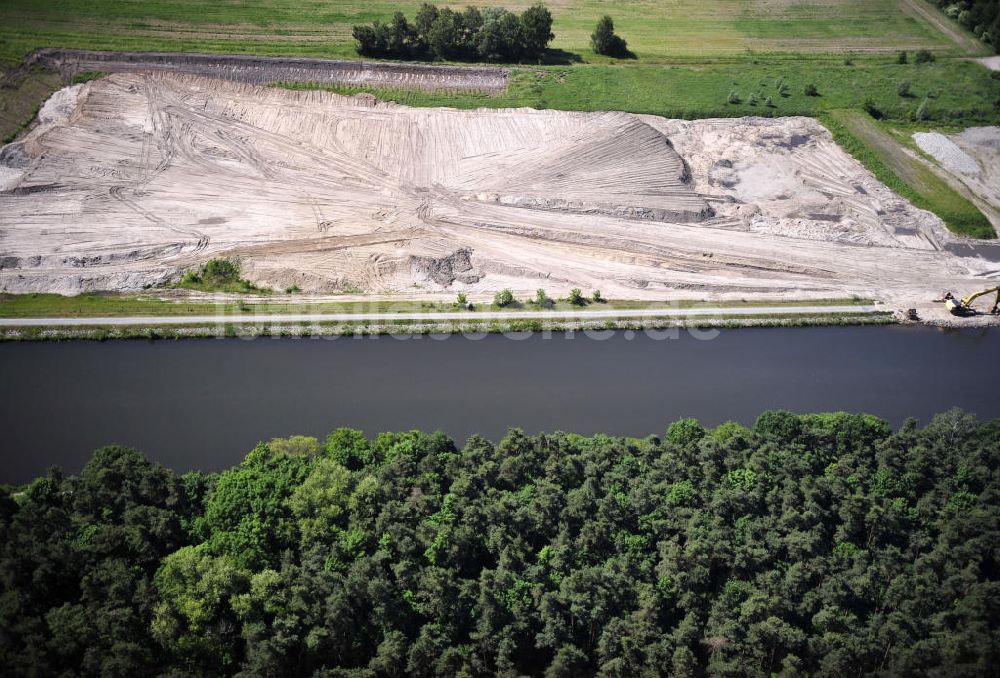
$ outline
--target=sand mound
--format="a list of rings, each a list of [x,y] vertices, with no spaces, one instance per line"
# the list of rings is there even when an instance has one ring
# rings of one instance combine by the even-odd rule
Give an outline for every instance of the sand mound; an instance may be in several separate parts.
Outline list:
[[[939,221],[888,191],[835,145],[813,119],[674,121],[630,114],[516,110],[415,109],[324,92],[295,92],[195,77],[156,73],[116,75],[89,83],[52,106],[65,114],[0,152],[3,186],[0,193],[0,288],[12,291],[135,289],[160,283],[214,256],[240,257],[250,278],[278,289],[293,283],[312,293],[346,290],[415,294],[425,291],[548,288],[553,294],[577,286],[621,297],[770,294],[802,297],[940,286],[959,278],[990,274],[979,259],[960,259],[940,250],[948,238]]]

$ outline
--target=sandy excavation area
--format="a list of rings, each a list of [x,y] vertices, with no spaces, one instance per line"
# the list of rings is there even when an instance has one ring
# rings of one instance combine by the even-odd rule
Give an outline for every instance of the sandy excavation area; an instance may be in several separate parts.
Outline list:
[[[575,286],[618,298],[812,298],[863,295],[903,306],[922,306],[946,289],[972,290],[1000,277],[1000,264],[944,250],[954,240],[938,219],[893,194],[834,144],[824,128],[807,118],[680,121],[621,113],[579,113],[555,111],[418,109],[324,92],[288,91],[186,75],[122,73],[61,91],[43,108],[37,128],[0,152],[0,289],[12,292],[44,291],[71,294],[91,290],[135,290],[162,284],[213,257],[239,257],[247,278],[278,290],[297,284],[305,293],[362,292],[404,296],[544,289],[558,295]]]
[[[947,135],[936,132],[919,132],[913,134],[914,140],[920,149],[935,159],[939,165],[955,179],[963,183],[978,200],[980,208],[996,227],[1000,227],[1000,127],[973,127],[956,134]]]

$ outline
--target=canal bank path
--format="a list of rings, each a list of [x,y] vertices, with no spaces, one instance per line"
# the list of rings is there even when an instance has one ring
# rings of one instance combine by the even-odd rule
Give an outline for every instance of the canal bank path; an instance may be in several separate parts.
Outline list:
[[[562,319],[582,320],[646,318],[681,318],[735,316],[841,314],[870,314],[888,309],[874,305],[820,305],[782,306],[708,307],[616,310],[612,309],[554,311],[493,311],[342,313],[248,314],[107,317],[0,318],[0,326],[15,327],[211,325],[218,324],[258,324],[360,322],[365,323],[411,321],[470,321]]]

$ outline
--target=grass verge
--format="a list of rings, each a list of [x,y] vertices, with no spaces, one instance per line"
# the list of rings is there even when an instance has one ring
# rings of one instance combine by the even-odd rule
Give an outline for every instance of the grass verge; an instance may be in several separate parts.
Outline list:
[[[209,326],[195,324],[152,328],[133,326],[110,327],[88,326],[57,328],[40,326],[13,328],[0,328],[0,341],[123,340],[154,340],[196,338],[304,338],[396,335],[417,337],[432,334],[462,334],[591,331],[602,332],[623,330],[636,332],[662,330],[733,328],[880,325],[895,324],[895,320],[891,312],[869,313],[824,313],[804,315],[763,314],[756,316],[737,316],[722,314],[711,317],[683,318],[604,319],[593,321],[519,319],[484,321],[397,321],[389,323],[309,323],[283,324],[279,322],[262,324],[229,323]]]
[[[53,294],[0,294],[0,318],[47,318],[120,317],[253,314],[262,315],[319,313],[375,313],[454,312],[460,309],[455,304],[442,301],[396,300],[332,301],[307,302],[290,300],[244,299],[222,301],[162,298],[152,295],[129,295],[105,293],[91,293],[70,297]],[[733,308],[767,306],[775,307],[801,305],[819,306],[868,305],[873,303],[871,299],[848,298],[798,301],[778,301],[746,299],[726,301],[682,300],[676,301],[610,300],[597,304],[590,304],[592,308],[618,310],[696,308]],[[519,312],[540,310],[531,303],[498,309],[486,303],[475,305],[476,310],[504,311],[515,315]],[[564,311],[581,309],[560,299],[549,310]]]

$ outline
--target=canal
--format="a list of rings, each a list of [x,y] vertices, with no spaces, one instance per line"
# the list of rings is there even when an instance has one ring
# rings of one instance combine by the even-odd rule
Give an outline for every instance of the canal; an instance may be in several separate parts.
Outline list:
[[[670,422],[689,415],[710,426],[732,419],[749,425],[764,409],[781,408],[803,413],[840,410],[874,413],[897,425],[911,415],[925,424],[932,415],[958,405],[985,419],[1000,416],[1000,331],[891,326],[748,329],[692,334],[685,331],[561,333],[483,337],[441,336],[293,339],[0,343],[0,483],[22,483],[56,465],[76,473],[97,446],[115,442],[139,448],[150,458],[178,470],[218,470],[238,463],[257,441],[292,434],[322,436],[341,425],[359,428],[370,434],[415,428],[446,431],[460,445],[474,432],[497,440],[509,426],[533,432],[557,430],[639,436],[663,432]]]

